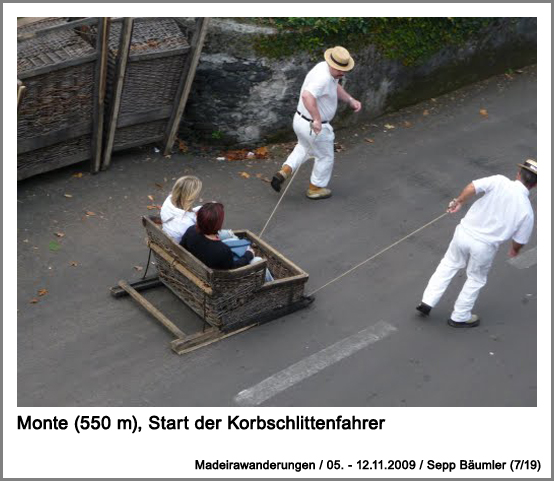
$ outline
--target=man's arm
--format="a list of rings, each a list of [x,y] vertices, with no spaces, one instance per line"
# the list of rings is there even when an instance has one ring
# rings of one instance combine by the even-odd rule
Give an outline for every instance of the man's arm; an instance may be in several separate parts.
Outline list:
[[[459,211],[462,205],[468,201],[471,198],[476,195],[476,191],[472,182],[464,188],[458,197],[452,200],[449,204],[447,211],[449,213],[455,213]]]
[[[304,105],[310,114],[313,121],[312,125],[313,131],[318,135],[321,131],[322,127],[321,120],[321,116],[317,105],[317,101],[315,97],[307,90],[303,90],[302,95],[302,100]]]
[[[359,101],[355,99],[339,84],[338,87],[337,93],[340,100],[345,102],[349,104],[352,109],[356,112],[358,112],[362,109],[362,105]]]

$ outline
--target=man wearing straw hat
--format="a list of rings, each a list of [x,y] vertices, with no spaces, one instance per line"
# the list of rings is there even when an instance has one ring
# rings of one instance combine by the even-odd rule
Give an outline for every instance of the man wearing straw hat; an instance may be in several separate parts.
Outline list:
[[[349,104],[355,112],[359,112],[362,107],[361,103],[348,94],[338,81],[354,67],[354,61],[347,50],[343,47],[337,46],[326,51],[324,55],[325,61],[318,64],[307,74],[301,89],[301,93],[293,123],[293,127],[298,139],[298,143],[282,167],[273,177],[271,185],[275,191],[279,192],[283,183],[310,157],[315,158],[309,186],[306,193],[307,197],[314,200],[327,198],[331,196],[331,190],[327,188],[332,172],[334,160],[334,132],[330,122],[334,117],[339,99]]]
[[[455,213],[474,195],[484,193],[482,197],[475,202],[456,228],[454,236],[445,255],[430,280],[423,294],[422,302],[416,308],[421,314],[428,315],[433,307],[437,304],[452,279],[459,269],[466,267],[467,279],[455,303],[453,311],[447,324],[456,328],[467,328],[479,326],[480,320],[478,315],[472,313],[472,309],[477,299],[480,289],[486,284],[488,272],[500,244],[511,238],[510,257],[516,257],[529,239],[534,226],[534,215],[529,197],[529,191],[537,185],[537,161],[529,159],[522,164],[517,164],[520,168],[514,182],[504,176],[497,175],[475,180],[466,186],[458,197],[450,202],[447,212]]]

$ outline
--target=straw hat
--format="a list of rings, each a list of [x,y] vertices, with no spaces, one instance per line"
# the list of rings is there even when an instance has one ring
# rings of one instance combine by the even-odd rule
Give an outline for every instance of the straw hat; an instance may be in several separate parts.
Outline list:
[[[528,159],[522,164],[517,164],[519,167],[527,170],[536,175],[537,175],[537,161],[532,159]]]
[[[338,70],[343,71],[350,71],[354,67],[355,63],[348,51],[344,48],[340,46],[336,46],[327,50],[324,55],[325,59],[330,66]]]

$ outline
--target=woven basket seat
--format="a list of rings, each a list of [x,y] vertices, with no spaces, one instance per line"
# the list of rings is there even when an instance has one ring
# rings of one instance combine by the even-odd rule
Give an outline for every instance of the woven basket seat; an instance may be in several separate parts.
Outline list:
[[[249,239],[256,254],[265,261],[231,270],[215,270],[209,268],[163,232],[156,217],[143,217],[143,224],[147,233],[147,242],[155,258],[160,280],[178,297],[206,322],[224,332],[231,331],[247,325],[262,323],[288,313],[305,306],[304,288],[309,275],[251,232],[244,230],[234,231],[239,237]],[[275,278],[273,282],[264,282],[264,274],[267,266]]]

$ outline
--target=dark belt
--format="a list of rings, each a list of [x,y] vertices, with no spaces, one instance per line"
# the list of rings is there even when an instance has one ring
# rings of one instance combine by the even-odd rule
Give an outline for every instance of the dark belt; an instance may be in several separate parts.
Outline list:
[[[314,121],[313,120],[301,114],[300,111],[297,110],[297,114],[307,121],[310,122]],[[329,121],[323,121],[320,123],[324,124],[329,123]]]

